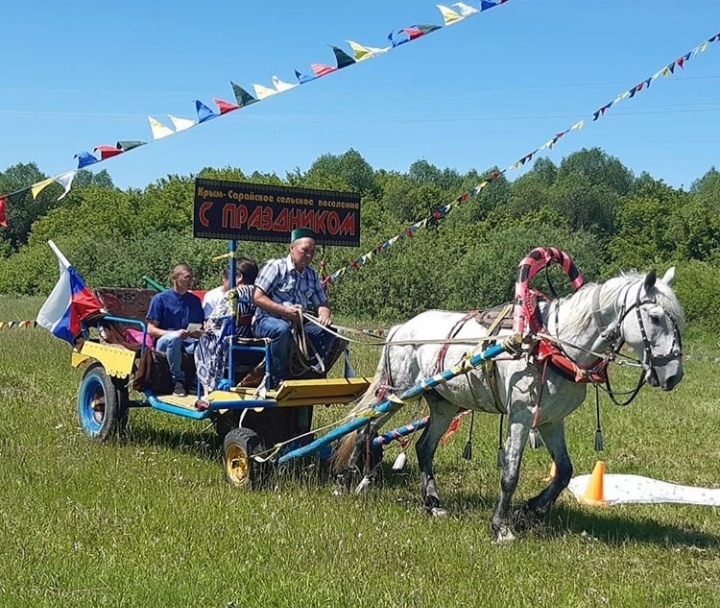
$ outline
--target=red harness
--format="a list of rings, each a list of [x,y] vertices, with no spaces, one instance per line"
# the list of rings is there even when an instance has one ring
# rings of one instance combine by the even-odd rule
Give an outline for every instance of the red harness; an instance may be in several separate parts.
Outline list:
[[[555,344],[547,340],[543,339],[538,344],[536,350],[537,359],[539,363],[547,362],[555,371],[568,380],[577,383],[605,383],[607,380],[607,375],[608,359],[600,359],[592,366],[588,368],[584,368],[580,367],[565,355],[562,352]]]
[[[584,280],[569,256],[564,252],[555,248],[535,248],[520,262],[515,291],[515,306],[513,320],[513,327],[516,332],[521,334],[528,330],[534,334],[544,330],[538,304],[547,298],[544,294],[530,288],[530,281],[541,269],[552,263],[560,265],[576,290],[583,286]],[[596,382],[601,383],[606,382],[608,361],[602,358],[588,368],[581,368],[563,353],[559,346],[543,338],[537,345],[534,352],[538,362],[547,364],[566,379],[578,383]]]

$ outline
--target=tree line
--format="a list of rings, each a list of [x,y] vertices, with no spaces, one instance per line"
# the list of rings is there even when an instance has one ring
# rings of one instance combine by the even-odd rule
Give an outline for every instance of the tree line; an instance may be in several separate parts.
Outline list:
[[[616,158],[597,148],[580,150],[562,159],[558,165],[547,159],[538,159],[531,170],[511,182],[503,176],[491,180],[486,188],[431,227],[417,232],[329,288],[335,311],[352,318],[382,322],[404,319],[429,308],[465,310],[490,306],[511,300],[519,259],[535,246],[555,246],[568,251],[587,280],[603,280],[622,270],[678,267],[676,288],[690,322],[705,328],[713,327],[720,308],[720,174],[714,167],[687,189],[672,187],[646,173],[636,176]],[[345,265],[483,181],[488,175],[438,168],[422,159],[412,164],[406,173],[373,168],[357,151],[350,150],[341,155],[321,155],[305,173],[297,169],[281,177],[275,174],[244,174],[240,168],[205,168],[196,176],[170,175],[142,189],[115,188],[108,173],[79,172],[73,190],[60,202],[52,187],[7,209],[8,229],[0,229],[0,294],[48,294],[57,280],[57,261],[45,242],[52,238],[92,286],[142,286],[143,275],[167,284],[170,267],[181,260],[194,266],[199,288],[211,288],[218,283],[222,265],[210,259],[226,251],[227,242],[192,238],[193,185],[195,177],[357,191],[362,195],[361,248],[329,248],[319,252],[330,272]],[[0,191],[18,190],[47,177],[33,164],[21,164],[0,173]],[[283,254],[287,246],[242,241],[237,248],[260,261]],[[566,293],[570,287],[559,272],[553,272],[538,285],[541,289]]]

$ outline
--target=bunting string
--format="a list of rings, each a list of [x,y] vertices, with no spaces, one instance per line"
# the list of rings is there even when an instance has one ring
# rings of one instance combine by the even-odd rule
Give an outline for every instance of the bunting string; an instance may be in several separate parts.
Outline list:
[[[451,202],[432,211],[430,215],[406,227],[402,232],[383,242],[377,244],[375,248],[323,278],[324,286],[338,281],[350,271],[357,270],[371,261],[379,254],[386,251],[403,239],[412,237],[420,229],[434,226],[452,211],[478,194],[494,180],[512,170],[518,170],[533,159],[544,150],[552,150],[559,141],[570,132],[581,130],[585,124],[585,119],[581,119],[565,130],[557,133],[551,138],[537,148],[526,154],[505,169],[492,171],[481,183],[457,197]],[[619,94],[611,101],[603,105],[592,113],[592,122],[597,121],[605,115],[609,109],[626,99],[631,99],[642,91],[647,90],[654,81],[661,77],[671,77],[677,68],[683,69],[686,63],[705,51],[712,42],[720,42],[720,33],[717,33],[694,48],[629,89]]]
[[[7,329],[28,329],[37,327],[37,322],[34,320],[12,320],[8,321],[0,321],[0,330]]]
[[[295,70],[296,83],[282,81],[276,76],[271,76],[272,87],[259,84],[252,84],[254,95],[233,82],[230,82],[235,99],[235,103],[214,97],[214,102],[217,107],[216,112],[200,100],[194,100],[196,119],[167,115],[172,127],[152,117],[148,119],[153,142],[172,136],[271,97],[324,77],[361,62],[384,54],[396,48],[508,2],[510,0],[480,0],[475,7],[460,1],[449,6],[437,5],[443,19],[443,25],[413,25],[390,32],[387,37],[390,44],[384,47],[373,47],[362,45],[354,41],[347,41],[351,51],[351,55],[335,45],[330,45],[335,59],[335,65],[310,63],[311,73],[305,73]],[[0,226],[7,227],[6,204],[19,204],[30,191],[34,199],[48,186],[54,183],[60,184],[64,190],[58,200],[62,199],[70,190],[77,171],[113,158],[151,143],[143,140],[122,140],[113,145],[98,145],[93,148],[93,152],[83,151],[73,155],[77,162],[76,169],[43,180],[14,192],[0,195]]]

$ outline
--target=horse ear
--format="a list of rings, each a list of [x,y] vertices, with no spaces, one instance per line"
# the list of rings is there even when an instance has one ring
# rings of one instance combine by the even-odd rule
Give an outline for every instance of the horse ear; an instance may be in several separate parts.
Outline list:
[[[657,274],[655,269],[652,269],[646,276],[644,282],[644,288],[647,293],[653,287],[655,283],[657,278]]]
[[[668,285],[671,285],[675,278],[675,267],[673,266],[667,270],[662,279],[662,281]]]

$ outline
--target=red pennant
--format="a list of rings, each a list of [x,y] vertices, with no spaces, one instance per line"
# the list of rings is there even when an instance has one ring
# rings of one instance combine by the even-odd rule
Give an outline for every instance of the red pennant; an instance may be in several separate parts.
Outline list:
[[[410,40],[418,39],[426,33],[417,28],[407,27],[409,28],[404,28],[400,30],[408,35]]]
[[[0,198],[0,226],[7,228],[7,223],[5,207],[6,202],[7,198],[7,195],[2,195]]]
[[[217,105],[221,116],[226,113],[240,109],[240,106],[223,100],[215,97],[214,101]]]
[[[316,77],[320,77],[325,76],[333,72],[337,71],[338,68],[329,65],[313,63],[311,67]]]
[[[107,145],[102,145],[94,148],[94,151],[100,153],[100,159],[103,160],[107,159],[122,153],[124,151],[116,147]]]

